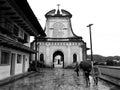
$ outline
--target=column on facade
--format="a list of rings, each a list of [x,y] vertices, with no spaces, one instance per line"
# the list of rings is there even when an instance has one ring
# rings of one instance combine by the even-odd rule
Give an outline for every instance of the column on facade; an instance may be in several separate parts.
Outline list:
[[[80,54],[79,55],[80,59],[79,57],[81,63],[82,60],[83,62],[83,49],[81,44],[80,43],[79,50]]]
[[[50,48],[49,50],[50,47],[49,46],[50,43],[48,41],[48,44],[46,46],[46,52],[45,61],[47,62],[45,62],[47,65],[51,62],[52,63],[50,56],[51,54],[49,52]]]
[[[69,65],[70,64],[72,60],[71,59],[71,54],[70,56],[71,52],[70,47],[70,43],[68,43],[67,48],[68,53],[66,54],[67,56],[67,65]]]
[[[82,57],[84,58],[81,59],[86,60],[86,44],[84,42],[81,48],[82,48],[82,53],[83,53]]]

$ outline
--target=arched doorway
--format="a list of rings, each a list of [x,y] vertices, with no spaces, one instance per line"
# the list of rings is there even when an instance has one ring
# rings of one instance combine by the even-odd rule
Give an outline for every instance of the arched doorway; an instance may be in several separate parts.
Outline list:
[[[42,52],[40,55],[40,62],[43,62],[44,60],[44,54]]]
[[[55,53],[54,51],[53,58],[53,68],[57,68],[55,67],[60,68],[64,68],[64,54],[60,51],[56,51]]]

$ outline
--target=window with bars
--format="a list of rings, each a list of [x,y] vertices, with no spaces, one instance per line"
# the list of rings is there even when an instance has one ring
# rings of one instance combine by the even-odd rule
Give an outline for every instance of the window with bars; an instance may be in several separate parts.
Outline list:
[[[19,33],[19,37],[23,39],[24,37],[24,31],[20,30]]]
[[[28,36],[25,32],[24,34],[24,39],[27,43],[28,41]]]
[[[0,64],[3,65],[8,65],[10,62],[10,53],[6,51],[1,51],[1,60]]]
[[[21,58],[22,60],[22,55],[18,54],[17,55],[17,63],[21,63],[22,62]]]
[[[18,36],[19,32],[19,28],[15,25],[14,24],[13,33],[15,36]]]
[[[5,18],[5,28],[10,31],[12,32],[12,28],[13,30],[12,25],[12,24],[9,20]]]

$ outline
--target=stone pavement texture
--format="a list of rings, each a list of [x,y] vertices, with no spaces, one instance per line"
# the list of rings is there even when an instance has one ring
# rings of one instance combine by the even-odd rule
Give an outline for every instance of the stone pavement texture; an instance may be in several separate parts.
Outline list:
[[[84,80],[83,73],[81,72],[79,72],[80,76],[78,78],[77,76],[73,69],[41,69],[40,71],[30,75],[29,76],[11,83],[0,87],[0,90],[120,90],[120,87],[118,87],[114,85],[104,82],[106,81],[99,80],[99,82],[98,86],[95,86],[93,82],[92,77],[90,77],[90,81],[91,83],[89,87],[86,87],[85,78]]]

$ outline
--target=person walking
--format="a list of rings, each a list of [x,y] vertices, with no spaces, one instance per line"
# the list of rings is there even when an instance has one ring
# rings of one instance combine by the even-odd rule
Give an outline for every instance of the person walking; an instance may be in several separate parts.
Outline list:
[[[81,61],[80,65],[80,69],[83,71],[83,75],[85,79],[86,83],[86,86],[89,86],[90,84],[90,79],[89,78],[92,67],[91,62],[90,60],[83,60],[85,61]]]
[[[100,73],[97,65],[93,66],[93,78],[95,85],[98,85],[98,82]]]
[[[86,86],[89,86],[90,85],[90,81],[89,77],[90,75],[91,69],[87,68],[88,69],[83,69],[85,80],[86,82]]]
[[[75,67],[75,71],[77,75],[78,77],[79,75],[79,66],[77,61]]]

